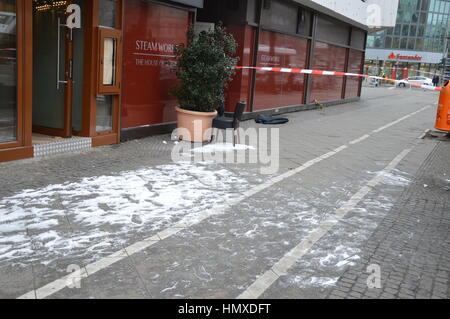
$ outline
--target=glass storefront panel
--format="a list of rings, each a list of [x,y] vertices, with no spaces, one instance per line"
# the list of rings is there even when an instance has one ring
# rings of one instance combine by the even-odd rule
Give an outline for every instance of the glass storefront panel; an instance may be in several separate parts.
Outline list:
[[[113,127],[113,118],[114,100],[114,96],[110,95],[101,95],[97,97],[96,112],[96,132],[112,131]]]
[[[174,87],[177,80],[172,68],[174,61],[174,46],[181,43],[187,43],[187,31],[190,24],[190,15],[188,11],[153,3],[136,0],[126,0],[124,4],[124,48],[123,81],[122,118],[122,129],[164,123],[168,123],[176,121],[175,107],[178,102],[168,94],[168,90]]]
[[[65,20],[65,7],[61,6],[57,6],[48,8],[39,2],[34,2],[33,9],[33,126],[58,130],[63,130],[65,125],[64,121],[66,86],[63,82],[67,80],[65,69],[66,49],[66,44],[64,40],[66,36],[66,29],[61,25]]]
[[[361,73],[361,69],[363,61],[364,53],[365,52],[350,49],[349,56],[348,72],[353,73],[357,73],[357,74]],[[348,77],[346,83],[346,92],[345,97],[348,98],[356,97],[358,96],[361,80],[360,78],[352,77]]]
[[[313,69],[316,70],[320,70],[345,72],[346,50],[345,48],[335,46],[320,42],[316,42]],[[312,85],[310,101],[308,102],[314,102],[315,99],[320,102],[338,100],[342,99],[343,76],[314,76],[312,79]]]
[[[100,0],[99,13],[100,15],[99,20],[100,18],[99,25],[103,27],[117,28],[117,0]]]
[[[254,110],[259,110],[287,106],[294,106],[303,104],[304,91],[305,85],[305,75],[303,74],[272,72],[258,72],[256,78],[255,96],[254,105]],[[261,34],[258,52],[258,66],[275,67],[302,68],[306,68],[308,49],[308,41],[304,39],[289,36],[267,31],[263,31]]]
[[[0,143],[13,142],[17,140],[17,50],[16,27],[16,9],[15,0],[0,0]]]

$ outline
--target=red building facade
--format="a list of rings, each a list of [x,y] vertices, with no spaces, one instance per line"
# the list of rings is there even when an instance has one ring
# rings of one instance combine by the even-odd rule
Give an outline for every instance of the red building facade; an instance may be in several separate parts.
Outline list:
[[[274,0],[266,1],[253,0],[241,1],[226,1],[210,0],[205,2],[205,8],[200,11],[198,21],[209,22],[221,21],[235,37],[239,45],[238,53],[241,59],[240,64],[246,66],[260,66],[294,68],[302,68],[322,70],[361,73],[363,69],[365,46],[367,33],[363,30],[291,1]],[[285,111],[301,110],[316,101],[320,102],[341,103],[360,98],[361,80],[339,76],[318,76],[245,70],[238,72],[229,89],[227,103],[227,111],[232,112],[237,100],[247,101],[248,107],[247,111],[253,113],[277,109],[277,113]]]
[[[55,137],[64,139],[83,138],[94,146],[113,144],[126,140],[170,131],[176,126],[175,107],[178,102],[167,93],[177,82],[172,69],[175,61],[174,52],[175,45],[188,42],[186,34],[190,25],[200,22],[214,24],[221,21],[238,42],[237,54],[242,66],[265,66],[342,71],[358,73],[362,71],[366,38],[366,31],[288,0],[179,0],[175,1],[133,0],[34,0],[0,0],[0,162],[32,157],[36,154],[36,136],[45,135],[46,140]],[[314,101],[338,103],[359,99],[362,81],[352,78],[238,70],[226,93],[226,111],[232,113],[237,101],[247,101],[247,118],[260,112],[286,112],[308,108]]]

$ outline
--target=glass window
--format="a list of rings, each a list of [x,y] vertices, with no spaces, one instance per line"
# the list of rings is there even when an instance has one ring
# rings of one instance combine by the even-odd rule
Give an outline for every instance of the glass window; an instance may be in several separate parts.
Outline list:
[[[422,38],[418,38],[416,41],[416,50],[421,51],[424,49],[423,44],[423,40]]]
[[[366,35],[366,34],[363,30],[353,29],[352,32],[351,46],[358,49],[364,50]]]
[[[419,23],[422,24],[426,24],[427,22],[427,15],[429,15],[425,12],[422,12],[420,15]]]
[[[372,48],[374,47],[375,37],[373,35],[369,35],[367,38],[367,46],[368,48]]]
[[[410,27],[410,31],[409,36],[414,37],[416,36],[417,30],[417,26],[415,25],[411,25]]]
[[[402,36],[408,36],[409,30],[409,25],[403,25],[402,32]]]
[[[400,48],[402,49],[406,49],[407,47],[407,38],[402,38],[400,44]]]
[[[302,35],[309,36],[311,35],[312,13],[301,8],[299,8],[298,15],[298,22],[297,33]]]
[[[412,50],[414,50],[415,44],[415,39],[411,38],[408,40],[407,49]]]
[[[386,37],[385,42],[385,48],[392,48],[392,37]]]
[[[337,20],[336,20],[322,16],[319,16],[318,21],[317,36],[319,40],[328,41],[345,45],[349,45],[350,31],[350,27],[347,25]]]
[[[16,27],[16,8],[14,0],[0,0],[0,143],[13,142],[17,140],[17,50]]]
[[[378,36],[375,39],[374,43],[374,47],[377,48],[382,48],[384,43],[383,38],[382,38]]]
[[[392,48],[398,49],[400,46],[400,39],[398,38],[393,38]]]
[[[112,125],[113,121],[113,110],[114,96],[110,95],[97,95],[96,112],[96,128],[97,132],[113,131]]]
[[[262,13],[262,25],[271,29],[283,31],[290,33],[296,33],[298,29],[298,20],[299,16],[298,11],[298,6],[291,4],[282,2],[279,0],[271,0],[269,6],[264,9]]]
[[[100,0],[99,11],[100,18],[99,22],[100,26],[113,28],[117,28],[117,0]]]
[[[419,25],[418,32],[418,37],[423,37],[424,35],[425,28],[422,24],[420,27]]]
[[[116,85],[114,84],[116,83],[115,78],[116,74],[115,70],[116,66],[116,39],[112,38],[104,38],[104,46],[103,69],[103,85],[108,86]]]

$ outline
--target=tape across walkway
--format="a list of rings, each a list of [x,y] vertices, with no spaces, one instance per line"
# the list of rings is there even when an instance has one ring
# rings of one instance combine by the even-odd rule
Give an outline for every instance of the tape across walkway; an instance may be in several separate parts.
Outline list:
[[[388,81],[397,83],[402,81],[398,80],[380,77],[381,76],[374,76],[354,73],[342,72],[330,71],[314,70],[294,68],[289,68],[267,67],[255,67],[239,66],[235,69],[248,69],[264,71],[277,72],[287,73],[308,74],[315,75],[338,76],[358,77],[365,78],[372,78],[380,80]],[[408,83],[408,85],[433,91],[441,91],[442,89],[441,87],[437,87],[415,83]]]

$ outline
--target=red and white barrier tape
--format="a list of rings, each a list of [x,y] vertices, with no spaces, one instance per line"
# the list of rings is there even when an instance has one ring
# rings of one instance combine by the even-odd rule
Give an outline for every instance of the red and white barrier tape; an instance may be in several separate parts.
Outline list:
[[[278,72],[286,73],[307,74],[315,75],[336,76],[347,76],[351,77],[372,78],[387,81],[393,82],[397,83],[402,81],[393,79],[385,78],[378,76],[373,76],[361,74],[344,72],[329,71],[315,70],[304,69],[292,68],[287,68],[265,67],[246,67],[240,66],[242,67],[235,67],[238,69],[250,69],[263,71]],[[428,85],[424,85],[415,83],[407,83],[407,85],[434,91],[441,91],[442,88]]]

